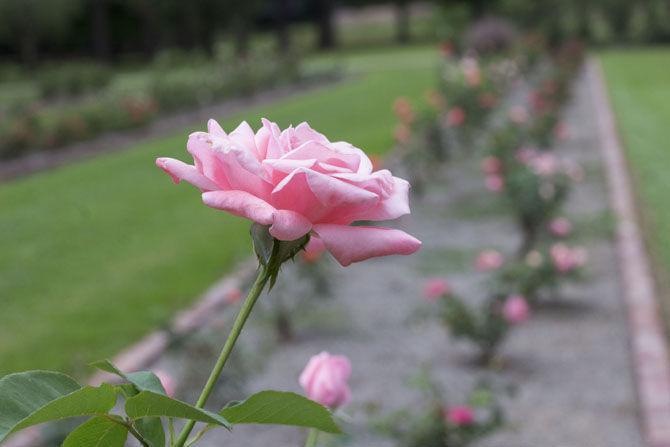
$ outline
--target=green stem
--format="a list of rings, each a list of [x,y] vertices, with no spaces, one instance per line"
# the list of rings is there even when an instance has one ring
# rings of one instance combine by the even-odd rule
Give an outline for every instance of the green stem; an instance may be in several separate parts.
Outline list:
[[[319,433],[319,431],[315,429],[310,429],[305,445],[305,447],[316,447]]]
[[[270,277],[268,266],[262,266],[254,283],[246,298],[220,354],[195,406],[198,408],[203,408],[207,401],[225,365],[246,322],[257,300]],[[183,447],[193,429],[196,422],[190,419],[182,430],[175,444],[175,447]]]

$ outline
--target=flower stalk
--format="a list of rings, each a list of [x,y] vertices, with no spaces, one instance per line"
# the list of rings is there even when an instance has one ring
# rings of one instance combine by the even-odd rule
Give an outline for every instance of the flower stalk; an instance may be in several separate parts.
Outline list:
[[[256,303],[260,295],[270,278],[270,269],[268,265],[261,265],[257,277],[246,298],[235,321],[228,337],[204,387],[199,397],[195,406],[203,409],[217,382],[225,365],[230,356],[242,330]],[[183,428],[175,444],[175,447],[184,447],[187,440],[195,425],[195,421],[190,420]],[[280,244],[275,244],[276,248]]]

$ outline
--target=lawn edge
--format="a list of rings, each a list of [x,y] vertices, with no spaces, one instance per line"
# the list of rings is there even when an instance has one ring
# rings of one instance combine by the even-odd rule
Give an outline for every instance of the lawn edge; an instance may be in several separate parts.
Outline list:
[[[631,353],[635,370],[634,375],[643,432],[649,447],[670,447],[670,364],[664,327],[660,315],[660,305],[649,256],[646,250],[636,209],[631,177],[627,164],[607,90],[603,70],[599,60],[591,56],[587,63],[587,73],[596,112],[601,154],[605,168],[611,209],[617,217],[616,230],[616,245],[625,303],[627,308]]]

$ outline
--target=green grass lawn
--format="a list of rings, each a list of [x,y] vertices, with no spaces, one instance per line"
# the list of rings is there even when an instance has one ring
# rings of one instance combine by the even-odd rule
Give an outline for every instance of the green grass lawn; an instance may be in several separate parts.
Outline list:
[[[670,231],[670,208],[667,201],[670,196],[670,176],[668,172],[670,165],[670,48],[605,51],[601,57],[620,132],[625,144],[626,153],[633,175],[645,228],[645,235],[665,297],[666,316],[670,315]]]
[[[187,305],[221,275],[251,253],[247,222],[202,206],[197,190],[185,184],[176,187],[154,164],[156,156],[171,156],[190,161],[184,147],[190,129],[176,129],[174,134],[110,154],[0,186],[0,374],[27,368],[55,368],[83,375],[86,362],[107,357],[168,321],[175,311]],[[306,120],[332,139],[347,139],[370,153],[382,153],[391,147],[394,118],[390,105],[399,94],[418,99],[434,84],[435,56],[432,48],[419,47],[358,54],[344,58],[353,75],[343,82],[263,106],[255,107],[220,122],[229,130],[244,118],[256,128],[262,115],[285,125]],[[318,63],[343,56],[322,57]],[[193,125],[204,129],[205,122]]]

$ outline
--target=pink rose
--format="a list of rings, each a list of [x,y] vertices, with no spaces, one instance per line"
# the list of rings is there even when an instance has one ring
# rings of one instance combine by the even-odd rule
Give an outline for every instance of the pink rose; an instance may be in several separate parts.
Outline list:
[[[562,243],[556,243],[550,249],[550,255],[555,268],[559,273],[568,273],[585,265],[587,261],[587,254],[585,249],[581,247],[572,248]]]
[[[516,151],[515,158],[521,163],[525,164],[529,164],[536,155],[538,151],[534,148],[530,147],[522,147]]]
[[[530,316],[530,310],[527,302],[524,297],[517,295],[512,295],[507,298],[503,306],[503,315],[506,321],[507,321],[511,324],[518,324],[527,321]]]
[[[281,131],[276,124],[264,119],[263,124],[256,134],[245,121],[228,135],[214,119],[208,122],[208,132],[196,132],[190,135],[187,147],[196,164],[190,165],[171,158],[160,158],[155,162],[177,182],[185,180],[203,191],[202,198],[206,205],[269,226],[270,234],[278,240],[294,241],[310,233],[320,238],[328,250],[344,266],[373,257],[400,254],[408,255],[420,249],[421,242],[400,230],[369,226],[351,226],[355,221],[380,221],[394,219],[409,213],[408,196],[409,182],[394,176],[387,170],[373,171],[371,162],[363,151],[345,142],[332,142],[305,123]]]
[[[327,352],[323,352],[311,358],[299,378],[299,383],[306,393],[307,397],[325,406],[333,409],[346,404],[350,399],[350,390],[347,382],[351,373],[351,364],[347,357],[339,355],[331,355]]]
[[[242,292],[238,287],[233,287],[231,288],[225,292],[225,302],[229,304],[233,304],[236,303],[241,300],[242,296]]]
[[[467,406],[452,406],[447,411],[446,418],[448,422],[456,426],[465,426],[470,425],[474,423],[474,413],[473,409]]]
[[[552,235],[559,237],[566,237],[571,233],[572,229],[572,224],[567,218],[563,217],[559,217],[551,221],[549,225],[549,229]]]
[[[529,118],[527,110],[521,106],[514,106],[509,109],[508,115],[511,121],[516,124],[525,124]]]
[[[393,108],[394,112],[400,121],[407,124],[413,122],[415,117],[412,105],[407,98],[403,97],[399,97],[394,101]]]
[[[465,121],[466,117],[465,111],[460,107],[453,107],[447,112],[446,122],[449,127],[459,127],[463,125]]]
[[[427,280],[424,286],[423,293],[424,297],[430,301],[434,301],[443,296],[450,294],[451,289],[447,281],[441,278],[434,278]]]
[[[505,183],[504,178],[499,175],[488,175],[485,180],[486,188],[493,192],[500,192],[504,189]]]
[[[502,163],[498,157],[492,156],[486,156],[481,162],[481,169],[483,173],[487,175],[491,175],[500,174],[502,171]]]
[[[482,80],[481,74],[478,63],[476,59],[469,57],[465,57],[461,62],[463,72],[466,83],[471,87],[476,87],[480,85]]]
[[[481,272],[496,270],[500,268],[503,265],[504,261],[502,254],[496,250],[488,249],[490,250],[481,251],[476,260],[476,269]]]
[[[166,392],[167,396],[174,397],[175,390],[176,386],[175,380],[173,376],[165,371],[161,370],[157,370],[153,372],[157,376]]]

